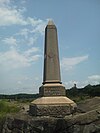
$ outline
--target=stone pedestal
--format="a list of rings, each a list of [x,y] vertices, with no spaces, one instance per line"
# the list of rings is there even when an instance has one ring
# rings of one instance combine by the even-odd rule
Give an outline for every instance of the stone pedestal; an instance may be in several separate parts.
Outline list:
[[[77,106],[73,101],[66,97],[66,93],[65,88],[62,84],[58,83],[50,83],[42,85],[39,89],[40,98],[37,99],[32,102],[31,101],[29,112],[30,110],[30,114],[36,116],[63,116],[71,114],[73,111]]]
[[[57,97],[53,96],[55,97],[42,97],[35,100],[31,103],[30,108],[30,114],[36,116],[63,116],[71,114],[73,111],[77,106],[73,101],[68,98],[64,96],[55,96]]]

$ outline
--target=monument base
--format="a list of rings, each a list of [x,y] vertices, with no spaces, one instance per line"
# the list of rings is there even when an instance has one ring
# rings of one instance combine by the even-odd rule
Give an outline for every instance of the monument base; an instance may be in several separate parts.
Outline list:
[[[49,97],[56,96],[66,96],[66,91],[64,86],[62,85],[64,84],[56,83],[47,83],[43,85],[39,88],[39,94],[42,98],[43,96],[46,97],[44,96],[48,97],[51,96]]]
[[[30,114],[36,116],[63,116],[71,114],[76,107],[77,107],[76,103],[68,98],[64,96],[58,96],[56,97],[42,97],[37,99],[32,102],[31,103],[29,111]]]

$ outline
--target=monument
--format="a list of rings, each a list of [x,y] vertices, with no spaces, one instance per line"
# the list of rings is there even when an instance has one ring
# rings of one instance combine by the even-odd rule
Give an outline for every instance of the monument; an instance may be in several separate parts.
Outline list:
[[[66,97],[66,92],[65,88],[61,82],[60,69],[59,57],[58,46],[57,29],[54,23],[50,20],[47,25],[45,29],[45,38],[44,55],[44,68],[43,81],[42,85],[43,84],[39,89],[39,92],[40,98],[38,98],[32,102],[31,102],[29,111],[31,115],[40,116],[53,116],[66,115],[71,114],[74,109],[75,108],[77,107],[76,103],[70,99]]]

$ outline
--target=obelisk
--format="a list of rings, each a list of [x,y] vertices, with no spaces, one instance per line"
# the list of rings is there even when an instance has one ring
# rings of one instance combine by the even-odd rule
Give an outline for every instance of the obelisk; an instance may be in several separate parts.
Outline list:
[[[64,96],[65,94],[65,88],[62,84],[61,81],[60,70],[59,55],[58,46],[57,29],[53,22],[53,21],[50,20],[47,25],[45,29],[45,38],[44,55],[44,69],[43,82],[43,86],[40,87],[40,95],[43,96]]]
[[[56,27],[53,22],[54,21],[49,21],[47,27],[46,25],[45,34],[45,40],[44,55],[44,73],[43,84],[50,83],[61,83],[60,70],[59,56],[58,47],[57,31]]]
[[[61,81],[60,70],[59,54],[58,47],[57,29],[54,23],[50,20],[47,25],[45,29],[45,38],[44,55],[44,68],[43,81],[42,85],[43,84],[39,89],[39,92],[40,98],[38,98],[32,102],[31,102],[30,106],[30,110],[29,111],[31,115],[40,116],[58,116],[58,115],[62,116],[66,115],[71,114],[71,113],[77,106],[75,102],[70,99],[66,97],[66,91],[64,86]]]

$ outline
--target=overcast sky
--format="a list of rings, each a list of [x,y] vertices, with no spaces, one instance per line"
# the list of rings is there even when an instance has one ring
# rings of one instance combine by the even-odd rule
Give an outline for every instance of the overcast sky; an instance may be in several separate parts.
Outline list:
[[[59,50],[61,70],[61,76],[62,82],[66,87],[66,89],[71,88],[75,82],[78,87],[82,87],[88,84],[100,84],[100,0],[0,0],[0,94],[28,93],[38,93],[39,88],[42,84],[43,74],[43,61],[44,39],[44,30],[47,23],[49,19],[53,20],[57,28],[58,32],[58,36]]]

